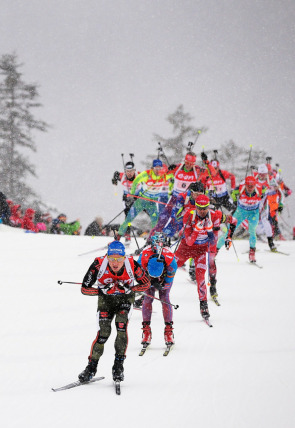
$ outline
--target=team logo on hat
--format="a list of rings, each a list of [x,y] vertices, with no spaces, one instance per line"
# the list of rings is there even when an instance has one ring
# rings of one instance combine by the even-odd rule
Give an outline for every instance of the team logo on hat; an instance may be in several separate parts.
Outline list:
[[[209,207],[210,201],[209,197],[203,194],[199,195],[198,195],[195,201],[195,205],[200,208],[204,208]]]

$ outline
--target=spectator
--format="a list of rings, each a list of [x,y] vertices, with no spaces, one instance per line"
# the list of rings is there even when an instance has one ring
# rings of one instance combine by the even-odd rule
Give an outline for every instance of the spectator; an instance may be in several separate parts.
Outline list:
[[[91,236],[98,236],[105,235],[105,233],[103,230],[103,219],[100,217],[96,217],[94,221],[88,225],[88,226],[85,231],[84,235]]]
[[[22,227],[23,222],[22,217],[21,205],[16,204],[18,205],[12,205],[11,211],[10,222],[13,227]]]
[[[23,218],[22,228],[30,231],[38,233],[39,232],[39,228],[37,226],[34,222],[35,212],[35,210],[31,208],[28,208],[25,212],[25,214]]]
[[[6,225],[10,225],[10,220],[9,220],[11,213],[9,206],[7,202],[6,197],[1,191],[0,193],[0,223],[2,223]]]
[[[67,223],[67,217],[65,214],[61,214],[57,217],[58,218],[53,220],[53,225],[51,229],[52,231],[51,233],[61,234],[70,235],[79,235],[81,230],[81,226],[78,218],[75,222]]]

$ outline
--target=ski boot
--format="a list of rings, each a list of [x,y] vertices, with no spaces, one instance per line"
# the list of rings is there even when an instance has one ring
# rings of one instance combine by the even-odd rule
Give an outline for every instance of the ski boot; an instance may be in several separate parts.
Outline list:
[[[189,276],[192,281],[195,281],[196,279],[195,266],[194,259],[190,259],[189,264]]]
[[[250,247],[249,255],[249,259],[250,263],[256,263],[255,254],[256,248],[252,248]]]
[[[124,355],[115,354],[115,359],[114,364],[112,368],[112,373],[114,382],[115,381],[120,381],[120,382],[124,380],[124,369],[123,365],[125,357]]]
[[[174,344],[174,340],[173,327],[173,321],[171,322],[165,322],[164,338],[165,342],[166,345],[170,345]]]
[[[150,322],[149,321],[146,321],[142,322],[143,327],[142,328],[143,332],[142,336],[142,340],[141,344],[145,345],[143,344],[149,345],[151,341],[152,335],[150,326]]]
[[[213,298],[217,298],[218,296],[216,286],[216,282],[217,282],[215,278],[211,277],[213,278],[210,278],[210,289],[209,287],[211,297]]]
[[[89,362],[83,372],[81,372],[78,376],[78,380],[79,378],[80,382],[89,382],[95,375],[96,374],[98,361],[96,360],[89,360]]]
[[[207,300],[203,300],[205,301],[200,301],[200,308],[201,316],[205,319],[209,319],[210,316],[208,308]]]
[[[135,309],[142,309],[143,299],[144,301],[144,296],[139,297],[137,300],[135,300],[133,305]]]
[[[267,237],[269,247],[272,252],[276,252],[277,250],[277,249],[273,241],[273,238],[271,237]]]

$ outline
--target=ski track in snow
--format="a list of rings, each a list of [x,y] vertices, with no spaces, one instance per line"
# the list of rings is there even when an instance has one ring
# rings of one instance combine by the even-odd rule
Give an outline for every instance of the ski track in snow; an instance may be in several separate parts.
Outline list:
[[[207,295],[213,328],[208,328],[201,318],[196,286],[187,280],[188,272],[182,268],[177,272],[171,294],[171,302],[180,306],[174,313],[175,344],[168,357],[163,357],[164,345],[164,325],[160,303],[155,300],[151,324],[153,336],[151,345],[143,357],[138,356],[141,346],[141,311],[133,311],[129,326],[129,343],[125,365],[125,380],[121,385],[121,396],[116,396],[111,375],[114,353],[115,326],[106,346],[96,375],[106,377],[99,382],[56,393],[50,390],[77,380],[77,376],[85,367],[92,342],[96,335],[96,297],[82,296],[79,285],[57,284],[58,280],[80,282],[93,259],[105,251],[81,256],[77,255],[106,245],[112,238],[60,236],[25,233],[1,225],[1,271],[1,312],[1,420],[4,427],[37,427],[47,428],[96,426],[121,427],[168,427],[261,428],[291,428],[295,426],[294,398],[295,392],[295,309],[294,265],[295,261],[295,241],[280,242],[280,250],[290,253],[290,257],[261,251],[257,252],[257,261],[264,269],[254,269],[247,261],[248,241],[234,241],[240,259],[238,263],[234,250],[227,251],[223,248],[217,256],[218,278],[217,288],[221,306],[217,307]],[[257,249],[267,249],[267,244],[257,242]],[[128,254],[135,250],[136,245],[133,239]],[[138,239],[140,246],[145,241]]]

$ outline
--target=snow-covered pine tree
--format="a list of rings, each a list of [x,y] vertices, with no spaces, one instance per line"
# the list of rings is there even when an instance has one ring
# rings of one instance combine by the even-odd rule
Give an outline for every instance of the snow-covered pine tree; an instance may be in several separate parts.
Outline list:
[[[36,176],[35,168],[30,162],[24,153],[26,149],[36,151],[36,146],[31,132],[35,130],[45,132],[49,126],[43,121],[35,119],[32,113],[33,109],[42,106],[36,100],[39,96],[36,84],[27,84],[22,79],[22,74],[19,70],[22,64],[18,64],[16,54],[5,54],[0,59],[0,156],[0,187],[2,192],[10,199],[17,203],[25,204],[29,202],[31,198],[38,199],[38,196],[32,188],[26,184],[25,180],[28,175]]]
[[[179,105],[174,113],[168,115],[167,120],[173,127],[172,132],[173,136],[166,138],[163,137],[158,134],[154,134],[153,138],[157,143],[161,143],[161,147],[164,148],[162,153],[160,149],[158,153],[159,154],[163,162],[167,164],[166,157],[167,157],[169,164],[179,163],[184,157],[187,151],[189,141],[196,143],[201,134],[207,131],[206,127],[198,128],[191,125],[192,120],[194,119],[190,114],[185,112],[183,105]],[[150,167],[153,159],[157,157],[157,152],[158,146],[155,150],[155,155],[147,155],[147,161],[143,162],[145,166]],[[163,156],[163,152],[167,156]]]
[[[251,175],[252,171],[251,167],[253,166],[257,167],[260,163],[265,163],[265,152],[261,150],[257,150],[252,148],[250,153],[250,147],[248,151],[244,147],[238,146],[232,139],[230,141],[223,143],[218,150],[217,158],[220,162],[220,168],[226,170],[227,170],[235,175],[237,179],[237,184],[245,178],[248,165],[248,170],[247,175]],[[251,158],[249,160],[249,153]]]

